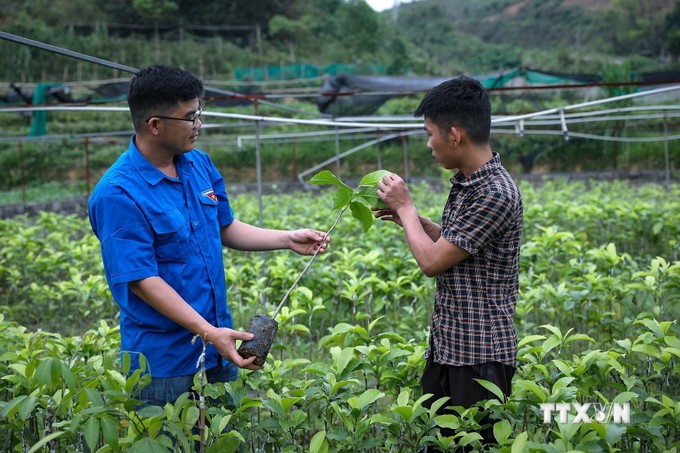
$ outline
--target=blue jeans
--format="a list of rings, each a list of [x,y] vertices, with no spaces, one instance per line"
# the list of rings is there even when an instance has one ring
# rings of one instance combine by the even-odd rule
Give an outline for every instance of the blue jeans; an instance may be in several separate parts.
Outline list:
[[[163,407],[168,402],[174,404],[178,397],[186,392],[192,392],[194,378],[194,374],[182,376],[163,378],[152,378],[149,385],[140,390],[137,399],[141,402],[138,409],[150,405],[154,405]],[[207,381],[211,383],[228,382],[236,380],[238,376],[238,368],[232,364],[228,362],[224,365],[221,360],[217,367],[206,370]]]

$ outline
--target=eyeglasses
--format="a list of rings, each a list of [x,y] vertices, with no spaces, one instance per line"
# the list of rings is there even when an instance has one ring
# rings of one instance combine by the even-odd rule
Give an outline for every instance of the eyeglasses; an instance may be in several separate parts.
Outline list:
[[[196,120],[197,122],[200,118],[203,110],[199,108],[195,113],[195,116],[192,118],[184,118],[174,117],[159,115],[153,115],[144,121],[148,123],[151,119],[156,118],[168,119],[173,120],[184,121],[192,123],[192,126],[195,126]]]

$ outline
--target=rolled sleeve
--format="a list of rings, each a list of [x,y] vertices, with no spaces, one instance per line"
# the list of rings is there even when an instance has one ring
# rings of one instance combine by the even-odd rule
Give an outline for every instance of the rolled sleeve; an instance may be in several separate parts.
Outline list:
[[[94,213],[96,218],[105,218],[106,222],[98,222],[99,229],[95,230],[101,242],[103,260],[105,271],[112,285],[116,285],[158,275],[158,267],[153,245],[154,241],[154,235],[144,215],[131,199],[122,193],[113,193],[106,197],[106,202],[97,204],[97,212]]]

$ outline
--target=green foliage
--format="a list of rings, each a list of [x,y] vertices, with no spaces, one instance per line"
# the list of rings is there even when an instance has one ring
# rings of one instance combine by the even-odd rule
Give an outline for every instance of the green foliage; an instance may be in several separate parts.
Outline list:
[[[241,371],[238,381],[207,385],[202,393],[212,402],[206,412],[206,451],[416,451],[430,445],[449,451],[459,444],[482,451],[478,431],[483,426],[491,426],[496,442],[485,451],[672,451],[680,446],[680,328],[680,261],[678,187],[667,193],[659,186],[630,187],[622,183],[577,184],[555,181],[536,187],[521,183],[525,210],[525,230],[520,261],[520,299],[515,313],[519,344],[518,367],[511,395],[441,416],[435,409],[446,406],[445,398],[430,405],[420,386],[435,284],[418,270],[398,228],[377,222],[366,233],[359,222],[339,222],[330,249],[291,294],[289,303],[281,313],[281,336],[261,372]],[[146,382],[139,374],[129,375],[129,360],[119,358],[120,336],[106,283],[91,280],[102,275],[99,251],[85,219],[45,214],[35,219],[20,218],[0,221],[0,377],[0,448],[4,451],[151,451],[190,450],[199,437],[191,430],[200,414],[199,403],[186,394],[167,406],[136,410],[135,391]],[[306,258],[287,254],[261,256],[252,253],[225,251],[229,299],[237,328],[243,328],[253,314],[272,307]],[[265,197],[264,226],[279,228],[327,224],[334,193],[317,191]],[[543,423],[542,403],[631,404],[630,424],[609,422],[573,423]],[[416,184],[412,194],[421,214],[436,220],[447,195]],[[241,220],[257,222],[257,204],[252,195],[238,195],[231,200]],[[347,185],[326,172],[317,177],[341,193]],[[441,437],[440,427],[454,429],[454,437]],[[377,181],[377,174],[363,182],[368,186]],[[493,395],[497,390],[483,382]]]
[[[386,65],[390,74],[414,74],[444,76],[462,72],[482,73],[526,65],[562,72],[598,72],[600,60],[606,56],[635,61],[635,71],[660,70],[669,65],[662,60],[669,54],[678,56],[677,2],[670,0],[609,0],[594,2],[491,0],[468,1],[428,0],[401,4],[398,15],[375,13],[364,1],[308,0],[216,0],[208,2],[178,2],[174,0],[141,0],[117,2],[75,0],[70,2],[36,0],[28,2],[4,2],[3,31],[136,67],[159,61],[188,68],[211,80],[228,79],[234,68],[287,63],[370,63]],[[9,81],[29,82],[119,77],[121,72],[87,64],[3,40],[0,44],[0,78]],[[205,26],[247,26],[248,30],[208,30]]]
[[[140,16],[148,22],[157,23],[162,20],[167,20],[170,16],[178,11],[179,7],[176,2],[169,0],[133,0],[133,6]]]
[[[385,175],[391,174],[391,172],[384,170],[378,170],[365,175],[360,181],[357,189],[354,190],[341,181],[331,172],[327,170],[323,170],[310,179],[310,183],[314,184],[329,185],[333,185],[338,187],[334,197],[333,209],[341,211],[338,217],[349,207],[353,217],[360,221],[364,232],[368,231],[373,224],[374,218],[370,207],[385,208],[384,202],[377,195],[377,185]]]

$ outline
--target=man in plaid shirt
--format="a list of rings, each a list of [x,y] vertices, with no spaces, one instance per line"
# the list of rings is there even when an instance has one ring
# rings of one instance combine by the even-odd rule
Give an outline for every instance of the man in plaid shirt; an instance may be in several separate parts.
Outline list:
[[[513,317],[518,296],[519,278],[518,265],[523,219],[523,211],[520,191],[490,146],[491,107],[486,90],[476,79],[462,75],[439,85],[424,97],[413,115],[424,118],[424,128],[428,137],[428,146],[435,161],[445,169],[458,170],[451,180],[452,186],[442,217],[441,226],[419,215],[403,180],[396,174],[386,175],[378,186],[378,193],[388,208],[376,211],[376,217],[395,222],[403,228],[410,248],[419,266],[428,277],[436,277],[437,288],[426,364],[421,381],[423,393],[432,393],[431,403],[442,397],[450,397],[448,405],[467,407],[494,396],[473,379],[482,379],[492,382],[509,396],[516,364],[517,344]],[[481,433],[487,442],[493,440],[492,432],[488,429]],[[451,431],[443,430],[443,435],[451,435]]]

